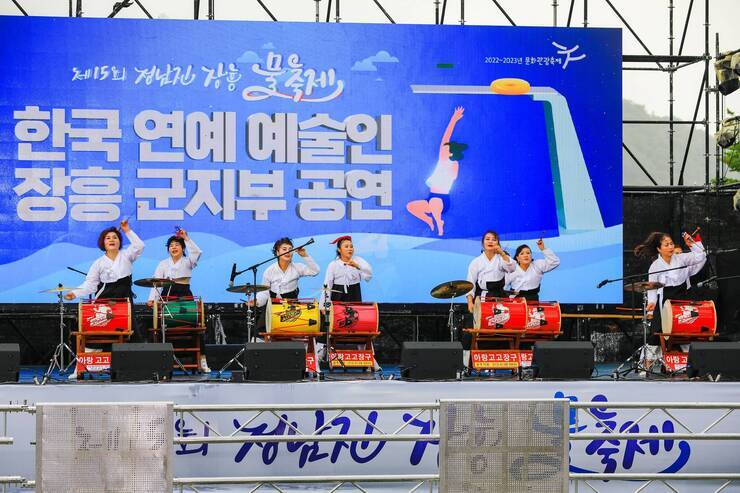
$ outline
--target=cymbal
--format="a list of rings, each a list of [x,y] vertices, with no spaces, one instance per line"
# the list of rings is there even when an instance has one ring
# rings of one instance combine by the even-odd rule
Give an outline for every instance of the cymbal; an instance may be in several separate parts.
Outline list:
[[[134,281],[135,285],[143,287],[155,287],[155,288],[174,285],[176,281],[172,280],[163,278],[143,278]]]
[[[262,291],[269,290],[269,286],[261,285],[244,284],[242,285],[237,285],[230,287],[226,289],[228,292],[237,293],[253,294]]]
[[[39,293],[55,293],[69,291],[76,289],[78,288],[76,287],[72,287],[60,286],[53,288],[39,291]]]
[[[473,289],[473,284],[467,281],[461,280],[455,280],[442,283],[433,288],[430,293],[432,297],[440,299],[448,299],[457,297],[469,292]]]
[[[190,277],[178,277],[180,278],[175,278],[171,279],[175,284],[188,285],[190,284]]]
[[[636,282],[629,284],[625,284],[623,288],[625,291],[642,293],[646,291],[662,288],[665,284],[658,282]]]

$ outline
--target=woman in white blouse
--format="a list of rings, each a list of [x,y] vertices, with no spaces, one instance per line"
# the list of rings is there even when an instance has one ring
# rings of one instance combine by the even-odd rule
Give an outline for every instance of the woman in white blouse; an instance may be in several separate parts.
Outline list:
[[[325,277],[320,306],[324,306],[327,300],[326,292],[331,293],[329,300],[344,302],[361,302],[362,298],[360,281],[370,281],[373,273],[371,266],[362,258],[354,255],[354,249],[351,235],[337,237],[332,243],[337,245],[336,251],[337,257],[328,266]]]
[[[77,297],[93,294],[96,299],[127,298],[133,306],[132,277],[133,262],[138,259],[144,248],[144,243],[131,229],[126,219],[120,222],[120,228],[132,244],[121,251],[122,237],[118,229],[114,227],[108,228],[101,232],[98,239],[98,247],[106,253],[97,259],[89,269],[85,281],[80,287],[65,294],[65,299],[72,300]],[[138,324],[134,323],[135,339],[144,340],[144,334]]]
[[[532,260],[532,252],[529,246],[525,244],[518,246],[514,255],[517,265],[514,272],[506,274],[506,282],[515,293],[516,297],[523,297],[529,301],[539,301],[539,294],[541,282],[543,275],[559,266],[560,260],[551,249],[546,248],[543,240],[539,239],[536,244],[539,249],[543,254],[545,259]]]
[[[292,261],[293,252],[288,253],[293,247],[292,239],[286,237],[275,241],[272,251],[274,256],[279,256],[277,261],[266,269],[262,277],[262,284],[270,287],[269,291],[263,291],[256,294],[257,306],[264,306],[270,298],[277,298],[296,299],[299,295],[299,288],[298,283],[300,278],[306,276],[316,276],[320,270],[318,265],[308,254],[304,247],[295,251],[303,258],[305,263],[297,263]]]
[[[161,289],[161,295],[165,297],[192,297],[193,293],[190,289],[189,279],[201,256],[202,251],[188,235],[186,231],[179,229],[176,235],[170,236],[166,244],[169,256],[158,264],[154,274],[154,278],[177,279],[182,279],[173,285]],[[151,308],[157,296],[156,289],[152,287],[147,303]]]
[[[692,273],[698,272],[706,261],[706,252],[693,239],[687,232],[682,234],[684,241],[691,251],[687,253],[676,253],[674,243],[670,235],[660,232],[652,232],[646,240],[635,248],[634,252],[637,257],[648,259],[654,259],[649,269],[649,282],[661,282],[665,287],[648,291],[648,311],[654,310],[652,326],[657,331],[661,331],[661,310],[664,302],[669,299],[686,299],[688,294],[687,281]],[[661,272],[669,269],[676,269],[665,272]]]
[[[501,247],[498,234],[494,231],[489,230],[484,233],[481,242],[483,248],[482,253],[471,262],[468,269],[467,280],[474,285],[474,289],[467,295],[468,307],[469,312],[473,314],[475,299],[479,297],[504,297],[505,274],[513,272],[516,266],[515,262]]]
[[[120,228],[124,233],[131,243],[127,248],[121,251],[122,237],[118,229],[114,227],[108,228],[99,234],[98,247],[106,253],[97,259],[90,268],[84,282],[80,287],[65,294],[65,299],[72,300],[79,296],[94,294],[96,298],[133,298],[132,287],[132,265],[141,254],[144,248],[144,243],[131,229],[126,219],[120,223]]]

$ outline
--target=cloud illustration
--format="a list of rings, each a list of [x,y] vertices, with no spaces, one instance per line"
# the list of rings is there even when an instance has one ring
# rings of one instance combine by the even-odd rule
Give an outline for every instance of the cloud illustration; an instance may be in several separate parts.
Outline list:
[[[236,61],[239,63],[261,63],[262,61],[261,57],[253,51],[248,50],[243,53]]]
[[[398,63],[399,61],[397,57],[393,56],[388,52],[384,50],[380,50],[376,54],[361,60],[355,62],[350,70],[355,71],[369,71],[367,72],[377,71],[376,63]]]

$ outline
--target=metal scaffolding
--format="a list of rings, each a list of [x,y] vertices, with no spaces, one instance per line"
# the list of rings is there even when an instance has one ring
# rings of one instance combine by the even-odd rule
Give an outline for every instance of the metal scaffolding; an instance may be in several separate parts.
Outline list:
[[[653,176],[627,142],[623,142],[624,151],[652,184],[652,187],[640,187],[646,190],[684,185],[685,172],[696,127],[701,126],[704,131],[704,191],[719,193],[719,188],[711,182],[718,184],[727,171],[723,169],[722,150],[715,144],[713,153],[710,138],[710,96],[715,94],[715,131],[719,129],[723,107],[723,97],[716,88],[717,80],[710,79],[712,72],[710,64],[713,57],[710,51],[710,0],[704,0],[704,50],[702,54],[684,55],[684,48],[687,35],[692,25],[692,20],[700,15],[694,12],[695,0],[690,0],[681,32],[677,53],[675,47],[674,17],[675,0],[666,0],[668,20],[667,53],[662,55],[653,53],[617,6],[617,0],[590,0],[605,4],[628,33],[633,37],[642,48],[643,53],[623,55],[622,71],[658,71],[668,75],[668,119],[656,120],[623,120],[623,125],[668,125],[668,152],[666,164],[668,171],[668,183],[662,183]],[[701,78],[693,116],[689,121],[675,119],[675,104],[674,77],[678,70],[702,62],[705,69]],[[313,18],[314,22],[342,22],[340,0],[303,0],[314,3]],[[594,27],[589,22],[589,0],[569,0],[566,27],[575,24],[574,11],[577,3],[582,6],[582,27]],[[154,18],[144,4],[153,0],[122,0],[114,3],[109,17],[114,17],[124,9],[135,6],[149,18]],[[435,24],[445,24],[449,0],[429,0]],[[373,4],[389,23],[397,23],[382,2],[388,0],[366,0],[344,4],[344,8],[355,8],[362,3]],[[491,0],[489,7],[504,17],[509,25],[518,25],[505,8],[502,0]],[[68,16],[84,17],[84,0],[68,0]],[[267,0],[253,0],[253,9],[264,13],[273,21],[279,20],[270,8]],[[542,8],[552,8],[552,26],[558,26],[559,0],[542,0]],[[679,148],[675,133],[677,125],[690,125],[688,137]],[[216,20],[216,0],[207,0],[207,20]],[[458,23],[463,26],[468,21],[465,16],[465,0],[458,0],[460,17]],[[193,19],[200,19],[202,6],[200,0],[193,0]],[[22,6],[23,0],[10,0],[21,15],[29,15],[28,10]],[[715,57],[719,56],[719,34],[715,41]],[[711,156],[715,157],[715,174],[711,173]],[[698,120],[703,98],[704,116]],[[677,149],[680,153],[680,165],[676,158]],[[221,5],[229,5],[222,0]],[[50,15],[43,12],[38,15]]]

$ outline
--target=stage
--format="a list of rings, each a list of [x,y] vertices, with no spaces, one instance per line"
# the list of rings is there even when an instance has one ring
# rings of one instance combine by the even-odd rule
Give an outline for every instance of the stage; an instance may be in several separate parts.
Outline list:
[[[415,382],[398,380],[398,368],[389,368],[381,375],[337,373],[326,376],[324,380],[283,383],[233,383],[198,377],[176,376],[174,381],[157,383],[115,383],[100,381],[31,384],[32,376],[41,374],[41,369],[23,369],[23,383],[2,385],[2,403],[32,406],[42,403],[79,403],[168,402],[174,404],[174,436],[197,437],[221,435],[296,435],[286,422],[303,431],[319,430],[319,434],[342,435],[368,435],[398,428],[408,421],[405,433],[424,435],[439,433],[438,416],[432,408],[442,400],[474,400],[569,399],[572,403],[600,402],[587,413],[571,408],[569,433],[604,433],[604,423],[622,432],[633,423],[640,423],[629,433],[684,432],[684,425],[696,431],[706,427],[726,413],[726,409],[655,409],[645,417],[645,409],[617,408],[617,403],[645,403],[646,407],[656,407],[656,403],[740,403],[740,382],[687,381],[634,377],[616,382],[609,377],[615,365],[599,365],[599,377],[588,380],[547,381],[521,381],[502,373],[456,381]],[[353,474],[421,475],[438,473],[438,441],[416,441],[314,442],[298,440],[275,443],[190,443],[175,445],[174,477],[303,476],[333,476]],[[655,440],[570,440],[570,473],[624,472],[629,473],[700,473],[740,470],[740,461],[733,441]],[[15,438],[0,473],[35,478],[35,415],[21,412],[9,414],[7,435]],[[712,432],[732,432],[740,428],[740,415],[730,414]],[[622,491],[618,482],[600,483],[600,491]],[[270,411],[255,415],[260,406]],[[234,489],[216,489],[207,491],[238,491]],[[350,411],[354,405],[362,412]],[[422,410],[413,406],[431,406]],[[691,488],[700,486],[692,481]]]

